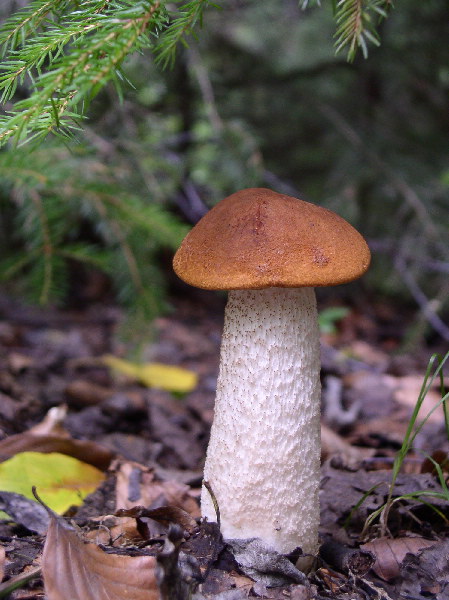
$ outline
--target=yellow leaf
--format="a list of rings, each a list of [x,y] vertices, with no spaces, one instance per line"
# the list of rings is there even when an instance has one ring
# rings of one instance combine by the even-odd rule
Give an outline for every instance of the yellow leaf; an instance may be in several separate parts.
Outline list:
[[[158,363],[154,363],[138,364],[123,360],[111,355],[103,356],[103,362],[108,366],[114,370],[138,381],[148,387],[154,387],[170,391],[186,393],[191,391],[196,387],[198,378],[196,373],[180,367]]]
[[[31,488],[35,486],[40,497],[55,512],[62,514],[72,505],[81,504],[84,497],[93,492],[104,479],[104,474],[94,467],[69,456],[57,453],[22,452],[0,464],[0,490],[18,493],[28,498],[34,499]]]

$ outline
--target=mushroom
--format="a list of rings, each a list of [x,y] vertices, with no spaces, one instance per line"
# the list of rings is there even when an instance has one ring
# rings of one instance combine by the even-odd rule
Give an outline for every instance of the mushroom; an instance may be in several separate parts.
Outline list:
[[[220,511],[221,530],[225,539],[260,538],[265,546],[285,555],[300,547],[303,554],[316,555],[318,548],[320,457],[320,348],[314,287],[346,283],[360,277],[369,267],[370,253],[363,237],[340,216],[316,205],[263,188],[242,190],[222,200],[201,219],[185,238],[174,258],[174,269],[178,276],[190,285],[205,289],[229,290],[221,349],[214,418],[204,471],[204,480],[210,484],[202,489],[202,516],[216,522],[216,511],[209,490],[213,492]]]

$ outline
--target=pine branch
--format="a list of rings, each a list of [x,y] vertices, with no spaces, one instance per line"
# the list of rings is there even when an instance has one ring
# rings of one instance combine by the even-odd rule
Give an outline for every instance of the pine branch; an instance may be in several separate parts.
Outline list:
[[[33,0],[30,5],[9,18],[0,28],[0,46],[6,59],[0,65],[0,101],[8,104],[5,113],[0,116],[0,147],[10,140],[21,143],[34,139],[42,139],[50,133],[69,136],[80,127],[79,120],[83,117],[90,102],[107,82],[113,81],[120,95],[122,75],[120,69],[125,58],[133,52],[151,48],[157,60],[164,67],[173,64],[179,42],[187,45],[187,38],[202,21],[205,10],[211,6],[218,7],[210,0],[177,0],[177,9],[161,0],[77,0]],[[368,43],[380,44],[375,22],[385,18],[392,0],[332,0],[337,23],[336,42],[337,52],[348,46],[348,59],[352,61],[359,47],[366,56]],[[30,89],[30,96],[12,104],[18,87],[25,85]],[[303,7],[320,4],[319,0],[302,0]]]
[[[300,3],[301,9],[304,10],[313,6],[321,6],[321,0],[301,0]]]
[[[37,30],[41,24],[55,9],[58,4],[68,4],[68,1],[54,0],[35,0],[28,6],[18,11],[7,20],[2,26],[0,30],[0,44],[2,47],[2,57],[9,51],[13,50],[24,43],[29,34]]]
[[[100,164],[88,151],[72,153],[61,145],[48,143],[29,152],[24,149],[0,153],[0,180],[7,193],[0,195],[0,226],[4,215],[8,223],[8,239],[1,239],[0,280],[19,280],[31,299],[43,303],[60,299],[66,291],[69,270],[68,258],[101,270],[109,275],[117,291],[118,299],[132,308],[136,320],[140,314],[152,319],[160,311],[164,292],[163,279],[157,267],[156,254],[161,248],[177,248],[188,229],[162,205],[149,201],[144,194],[136,192],[135,172],[126,156],[108,165]],[[94,238],[84,236],[87,223],[87,231],[94,231]],[[121,171],[121,178],[117,178],[116,171]],[[16,221],[11,227],[11,218]]]
[[[220,7],[211,0],[188,0],[176,11],[172,11],[168,13],[170,23],[164,33],[156,47],[156,55],[158,63],[165,67],[172,66],[176,57],[176,50],[180,42],[187,47],[186,37],[194,34],[194,29],[197,24],[202,25],[204,12],[210,6],[217,8]]]
[[[123,228],[125,222],[111,217],[108,213],[107,207],[99,196],[95,194],[91,194],[90,200],[98,213],[100,221],[104,223],[107,223],[113,235],[117,241],[120,247],[126,262],[128,272],[133,283],[137,293],[142,293],[144,287],[141,275],[138,267],[137,260],[129,243],[128,244],[126,233]]]
[[[359,48],[361,49],[365,59],[368,54],[368,43],[370,42],[376,46],[380,46],[380,39],[376,28],[380,22],[388,16],[388,10],[392,5],[392,0],[337,0],[335,8],[335,17],[337,25],[336,36],[336,51],[337,53],[347,46],[348,50],[347,56],[349,61],[353,61]]]
[[[24,82],[26,76],[31,80],[32,93],[28,98],[15,103],[5,116],[0,117],[0,146],[12,138],[19,142],[37,137],[43,137],[52,131],[65,135],[78,126],[77,119],[85,110],[88,103],[109,80],[119,83],[121,63],[131,52],[150,47],[152,43],[149,32],[161,27],[167,21],[160,2],[144,1],[135,3],[131,0],[115,0],[111,2],[93,0],[82,5],[84,10],[74,11],[59,22],[50,24],[19,48],[11,51],[11,57],[0,66],[4,73],[0,78],[0,88],[3,92],[3,101],[11,99],[18,85]],[[6,44],[16,43],[19,32],[16,15],[1,31]],[[39,0],[31,6],[30,15],[23,20],[32,23],[43,22],[42,14],[50,2]],[[60,4],[59,0],[53,0],[53,9]]]
[[[159,62],[165,66],[174,62],[177,43],[186,43],[185,38],[193,33],[193,28],[202,22],[204,10],[212,4],[211,0],[191,0],[181,3],[179,10],[167,9],[164,0],[85,0],[81,3],[77,0],[34,0],[31,4],[8,19],[0,29],[0,46],[6,59],[0,65],[0,84],[1,102],[11,102],[19,86],[27,85],[31,91],[29,97],[12,105],[0,119],[0,147],[12,139],[19,143],[42,138],[51,133],[68,136],[79,127],[79,119],[83,117],[90,102],[105,84],[112,80],[120,94],[122,76],[120,68],[126,57],[133,52],[148,49],[155,51]]]

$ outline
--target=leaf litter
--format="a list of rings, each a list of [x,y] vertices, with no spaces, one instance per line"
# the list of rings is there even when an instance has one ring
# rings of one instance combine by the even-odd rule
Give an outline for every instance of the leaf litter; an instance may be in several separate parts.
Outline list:
[[[202,466],[212,414],[221,327],[221,308],[216,313],[185,300],[177,302],[176,316],[157,320],[158,341],[151,346],[150,362],[167,362],[199,374],[198,387],[175,398],[165,390],[149,389],[131,380],[116,380],[98,363],[101,355],[122,355],[105,321],[88,311],[75,317],[61,312],[56,319],[40,309],[22,309],[7,313],[9,335],[0,340],[0,383],[0,456],[4,461],[20,452],[62,452],[103,470],[107,478],[79,507],[72,507],[64,517],[29,518],[41,506],[11,491],[0,495],[1,507],[9,509],[9,519],[0,520],[1,562],[4,572],[0,596],[42,598],[44,581],[47,600],[107,598],[198,600],[238,600],[249,597],[306,600],[333,598],[337,600],[423,598],[448,599],[448,509],[435,465],[427,459],[435,450],[444,456],[437,459],[443,471],[448,449],[441,412],[435,411],[413,446],[395,483],[394,502],[387,523],[388,537],[379,537],[379,522],[366,526],[366,518],[386,502],[394,458],[404,436],[424,361],[393,358],[371,334],[377,328],[356,324],[357,315],[348,314],[342,337],[323,339],[323,383],[338,380],[332,394],[324,395],[324,426],[330,430],[323,455],[321,552],[316,571],[306,579],[296,575],[292,557],[266,557],[250,539],[225,545],[215,524],[199,523],[199,493]],[[412,494],[418,490],[441,494],[433,500],[438,512]],[[348,330],[365,336],[364,343],[356,342]],[[40,580],[39,556],[44,576]]]
[[[137,600],[159,600],[159,595],[156,572],[157,562],[155,557],[146,555],[133,557],[106,553],[95,544],[83,542],[75,531],[68,528],[64,521],[51,515],[42,558],[42,570],[46,594],[49,600],[120,600],[128,599]]]

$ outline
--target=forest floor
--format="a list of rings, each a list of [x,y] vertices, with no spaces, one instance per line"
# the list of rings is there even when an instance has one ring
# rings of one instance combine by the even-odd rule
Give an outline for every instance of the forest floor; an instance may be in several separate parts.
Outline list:
[[[145,359],[183,367],[198,374],[198,385],[185,395],[148,387],[131,378],[112,372],[101,360],[106,354],[126,358],[126,346],[114,335],[119,312],[116,308],[93,305],[83,310],[47,310],[27,307],[6,296],[0,296],[0,456],[3,465],[24,452],[63,453],[99,469],[102,481],[98,488],[59,518],[34,501],[11,491],[4,471],[0,471],[0,510],[4,511],[0,526],[0,598],[22,599],[145,600],[159,599],[232,600],[255,598],[305,600],[334,598],[338,600],[449,599],[449,506],[444,463],[449,448],[438,380],[431,386],[421,406],[420,419],[436,407],[417,434],[392,487],[392,466],[406,436],[432,350],[425,348],[406,354],[400,352],[408,317],[383,304],[352,309],[333,333],[322,336],[323,431],[320,551],[315,571],[305,579],[285,557],[271,557],[248,568],[221,538],[214,524],[199,524],[199,495],[202,469],[213,412],[224,299],[207,293],[172,299],[173,312],[156,320],[154,341],[145,349]],[[386,502],[391,489],[393,502],[388,513],[370,523],[366,520]],[[31,469],[30,480],[45,501],[45,486]],[[21,481],[25,467],[16,467],[16,477]]]

